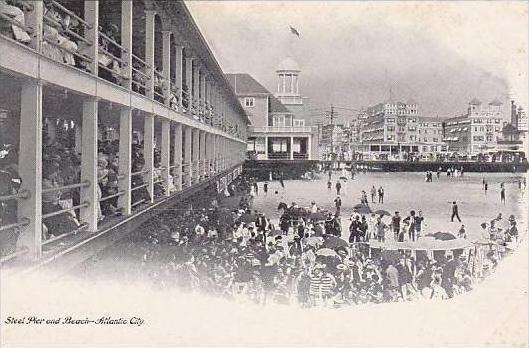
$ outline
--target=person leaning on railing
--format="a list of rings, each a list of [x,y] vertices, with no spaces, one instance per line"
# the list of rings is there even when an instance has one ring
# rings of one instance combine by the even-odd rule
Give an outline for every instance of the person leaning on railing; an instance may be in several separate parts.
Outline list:
[[[42,214],[44,215],[57,212],[64,209],[58,204],[61,197],[60,186],[58,182],[59,170],[59,166],[58,162],[53,161],[43,162],[42,171]],[[49,235],[57,236],[63,234],[71,232],[79,227],[79,224],[75,218],[68,212],[64,212],[44,219],[43,217],[43,224],[47,228],[43,228],[43,233],[47,230],[46,234],[43,239],[47,239]],[[52,188],[53,190],[49,192],[44,191]]]
[[[72,20],[70,16],[67,14],[63,17],[55,8],[51,2],[45,2],[43,33],[44,42],[42,44],[42,53],[46,56],[54,60],[70,65],[75,66],[76,63],[73,52],[78,52],[78,47],[77,43],[71,40],[67,31],[79,25],[77,20]]]
[[[0,150],[0,196],[9,196],[18,193],[22,182],[16,167],[17,158],[14,149],[4,146]],[[18,228],[14,227],[0,232],[0,257],[11,254],[16,251],[16,245],[18,238],[20,232]],[[17,223],[17,200],[16,199],[0,202],[0,227]]]
[[[24,13],[20,7],[16,6],[19,3],[16,1],[12,1],[0,0],[0,14],[7,17],[12,20],[16,22],[23,27],[25,26],[25,17]],[[15,24],[11,24],[3,18],[0,18],[0,33],[9,30],[10,32],[9,34],[16,40],[25,44],[28,44],[31,40],[29,34],[23,29]]]

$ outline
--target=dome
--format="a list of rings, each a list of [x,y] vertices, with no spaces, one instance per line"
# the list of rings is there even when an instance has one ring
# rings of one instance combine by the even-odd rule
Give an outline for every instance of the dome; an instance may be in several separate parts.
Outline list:
[[[279,64],[276,70],[277,71],[298,71],[299,73],[300,69],[298,63],[291,58],[289,57],[287,57]]]

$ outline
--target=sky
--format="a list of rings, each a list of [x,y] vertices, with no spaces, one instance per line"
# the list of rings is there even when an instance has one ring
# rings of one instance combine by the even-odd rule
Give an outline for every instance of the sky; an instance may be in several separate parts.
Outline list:
[[[249,73],[272,92],[276,90],[275,68],[286,57],[292,57],[301,66],[300,89],[316,116],[324,108],[328,109],[331,104],[355,110],[387,100],[392,95],[393,99],[405,101],[411,98],[418,102],[421,116],[446,117],[464,114],[469,100],[475,97],[486,103],[496,97],[506,103],[513,98],[526,109],[528,104],[528,6],[526,2],[377,2],[261,1],[187,1],[187,5],[224,71]],[[356,112],[342,109],[342,117],[348,117]],[[300,34],[299,38],[290,32],[289,26],[296,28]]]

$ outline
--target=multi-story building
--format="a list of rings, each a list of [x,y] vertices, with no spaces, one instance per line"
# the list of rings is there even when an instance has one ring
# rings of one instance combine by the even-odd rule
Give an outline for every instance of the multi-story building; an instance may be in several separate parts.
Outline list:
[[[305,125],[305,119],[300,119],[288,108],[283,103],[250,75],[245,73],[235,73],[226,75],[240,101],[250,118],[252,125],[250,126],[247,147],[249,156],[258,160],[290,160],[317,159],[317,129]],[[282,80],[289,91],[299,91],[297,76],[294,81],[290,75],[287,85],[283,76]],[[297,106],[301,104],[292,104]]]
[[[444,125],[444,141],[448,142],[449,151],[457,152],[458,154],[473,155],[495,148],[497,140],[502,134],[502,130],[504,121],[503,116],[503,105],[499,100],[495,99],[486,105],[482,104],[478,99],[472,99],[469,104],[466,114],[459,116],[446,119]]]
[[[9,165],[16,165],[21,178],[20,194],[0,197],[0,201],[15,200],[18,209],[12,223],[2,226],[0,261],[20,259],[34,261],[43,257],[50,260],[66,253],[63,244],[68,245],[68,252],[97,238],[100,248],[102,235],[109,235],[121,225],[153,210],[161,210],[208,186],[216,186],[220,191],[239,174],[246,155],[248,117],[184,2],[143,0],[127,1],[106,1],[63,0],[53,1],[0,1],[0,116],[9,130],[2,139],[17,149],[9,159]],[[65,160],[76,166],[80,175],[67,185],[47,187],[43,184]],[[81,224],[77,230],[61,230],[60,243],[52,236],[56,227],[52,220],[60,213],[77,215]],[[101,196],[99,172],[111,171],[116,175],[117,194]],[[82,200],[76,205],[57,207],[46,198],[64,192],[78,193]],[[113,218],[107,217],[102,224],[100,207],[113,199],[122,216]],[[64,131],[68,132],[68,141],[60,142]],[[111,156],[114,162],[114,168],[107,167]],[[5,233],[12,234],[6,247]]]
[[[389,100],[361,111],[358,116],[360,138],[353,151],[370,156],[375,155],[386,158],[402,158],[402,153],[412,153],[430,155],[446,152],[446,146],[442,139],[442,134],[437,133],[442,128],[440,119],[418,116],[418,103],[411,99],[406,103]]]

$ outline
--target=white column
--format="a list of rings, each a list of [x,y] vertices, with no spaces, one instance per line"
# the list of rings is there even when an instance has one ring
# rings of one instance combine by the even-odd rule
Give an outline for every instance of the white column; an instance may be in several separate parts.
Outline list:
[[[132,81],[132,43],[133,29],[132,25],[133,17],[133,5],[132,1],[121,1],[121,44],[123,48],[121,58],[125,64],[121,66],[121,73],[128,78],[122,80],[122,86],[128,89],[131,89]]]
[[[290,93],[293,94],[294,94],[295,90],[294,92],[294,76],[292,73],[290,76]]]
[[[293,160],[294,158],[294,137],[291,137],[290,140],[290,158],[288,159]]]
[[[182,107],[182,95],[183,73],[183,47],[181,46],[176,46],[175,49],[174,59],[175,81],[176,86],[177,90],[177,94],[176,96],[178,99],[180,107]]]
[[[187,91],[188,109],[190,113],[192,109],[193,107],[193,66],[193,58],[185,58],[186,62],[186,85]]]
[[[200,91],[200,102],[202,113],[202,117],[205,123],[206,109],[205,107],[206,103],[206,85],[205,87],[206,81],[206,77],[207,73],[205,72],[200,75],[200,87],[199,85]]]
[[[265,142],[264,140],[265,154],[265,160],[266,160],[270,159],[268,157],[268,136],[265,136],[264,138]]]
[[[43,11],[44,7],[43,5],[43,1],[34,1],[32,4],[33,10],[29,12],[25,12],[25,25],[32,29],[30,47],[36,50],[34,51],[40,52],[42,40],[43,26]]]
[[[97,144],[98,136],[98,101],[94,98],[83,100],[82,115],[82,143],[81,170],[81,182],[88,181],[90,186],[81,188],[80,196],[81,198],[81,204],[88,203],[88,207],[80,209],[80,217],[81,221],[88,224],[88,230],[92,232],[97,231],[97,224],[100,212],[98,192],[99,190],[97,172],[97,164],[98,148]]]
[[[193,177],[192,176],[193,169],[192,152],[192,128],[186,126],[185,129],[185,153],[186,175],[186,183],[187,187],[191,186],[192,184]]]
[[[311,154],[312,152],[312,138],[311,134],[308,138],[307,136],[307,155],[308,160],[311,160],[312,158]]]
[[[154,43],[155,39],[155,18],[156,12],[152,10],[145,10],[145,25],[146,23],[145,32],[145,61],[148,66],[146,70],[147,79],[146,86],[147,87],[146,96],[152,99],[154,98],[154,75],[155,67],[154,63],[155,47]]]
[[[201,177],[205,178],[206,174],[206,165],[207,161],[206,156],[206,133],[207,132],[203,131],[199,134],[201,134],[200,138],[201,166]]]
[[[162,176],[165,187],[165,195],[168,196],[170,195],[169,189],[170,185],[170,126],[170,122],[167,118],[162,120],[161,149],[161,166],[165,168],[162,172]]]
[[[120,111],[119,160],[119,174],[125,176],[120,180],[118,181],[119,185],[119,190],[124,192],[124,194],[118,198],[118,204],[119,208],[123,209],[123,215],[131,215],[131,161],[132,125],[132,109],[127,107],[122,107]]]
[[[199,116],[200,110],[200,88],[199,90],[200,82],[200,68],[197,61],[197,65],[196,63],[194,68],[193,89],[193,98],[195,109],[195,113],[198,117]]]
[[[182,165],[182,125],[179,123],[177,123],[174,128],[174,160],[173,165],[175,166],[174,173],[174,184],[177,191],[181,191],[182,189],[183,176]]]
[[[193,159],[193,169],[195,174],[193,178],[193,182],[195,183],[200,181],[200,160],[199,155],[200,157],[199,140],[199,132],[201,132],[197,129],[193,129],[192,133],[193,143],[192,153]]]
[[[154,186],[153,182],[154,172],[154,115],[150,114],[144,117],[144,153],[145,165],[143,170],[147,171],[144,175],[144,180],[147,185],[147,190],[150,196],[151,203],[154,201]]]
[[[91,26],[91,30],[85,27],[85,38],[93,43],[92,45],[88,46],[85,53],[93,60],[87,64],[88,68],[93,74],[97,76],[98,72],[98,40],[99,34],[98,30],[99,26],[99,1],[84,1],[84,20]]]
[[[31,80],[24,83],[21,90],[20,115],[19,174],[22,180],[20,190],[26,190],[30,193],[28,198],[18,200],[18,220],[25,218],[29,220],[29,224],[22,229],[17,244],[17,248],[27,247],[29,251],[27,255],[28,259],[36,259],[41,256],[42,228],[42,200],[41,200],[42,188],[42,84],[35,80]]]
[[[163,89],[163,94],[166,107],[170,105],[171,81],[171,38],[172,32],[164,30],[162,33],[163,41],[162,58],[163,72],[162,72],[164,80]]]

